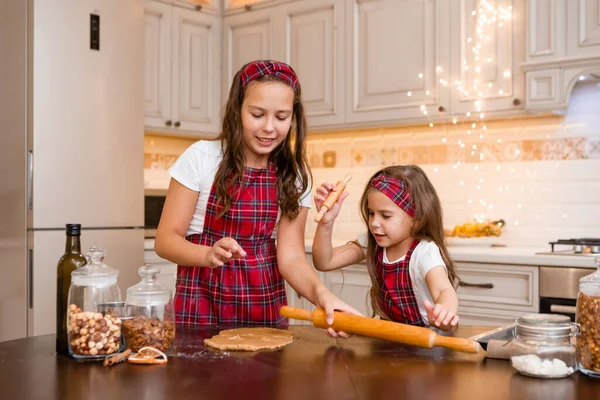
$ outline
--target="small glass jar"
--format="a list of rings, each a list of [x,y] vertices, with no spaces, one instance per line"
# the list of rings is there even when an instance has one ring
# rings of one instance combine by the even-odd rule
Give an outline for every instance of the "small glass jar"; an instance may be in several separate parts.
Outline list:
[[[570,375],[577,370],[576,349],[573,339],[579,332],[578,325],[571,322],[569,317],[556,314],[530,314],[515,319],[514,338],[510,345],[509,353],[512,366],[523,375],[541,378],[562,378]]]
[[[155,266],[147,264],[137,269],[142,281],[127,289],[127,296],[125,304],[127,316],[124,322],[124,334],[127,347],[136,352],[143,347],[150,346],[162,351],[168,350],[172,344],[175,336],[175,326],[172,296],[172,291],[160,283],[157,279],[160,270]]]
[[[122,342],[121,337],[121,329],[122,321],[119,315],[107,308],[105,304],[119,304],[121,297],[118,281],[119,272],[103,263],[105,251],[93,246],[86,255],[87,263],[83,266],[73,271],[71,283],[69,290],[67,316],[67,329],[69,341],[69,352],[73,357],[81,359],[102,359],[120,351]]]
[[[580,279],[579,292],[577,303],[577,312],[576,319],[581,327],[581,333],[577,341],[577,355],[579,370],[589,376],[600,378],[600,256],[595,256],[595,262],[598,268],[595,272]]]

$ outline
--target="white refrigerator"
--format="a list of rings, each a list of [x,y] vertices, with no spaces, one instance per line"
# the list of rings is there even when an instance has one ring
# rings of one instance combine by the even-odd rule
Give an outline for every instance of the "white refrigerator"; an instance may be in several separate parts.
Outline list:
[[[0,4],[0,196],[0,341],[55,332],[56,263],[64,251],[66,222],[82,224],[81,244],[83,253],[94,244],[107,250],[106,263],[120,271],[120,283],[123,299],[126,288],[138,282],[137,270],[143,263],[143,211],[144,13],[142,0],[2,0]]]

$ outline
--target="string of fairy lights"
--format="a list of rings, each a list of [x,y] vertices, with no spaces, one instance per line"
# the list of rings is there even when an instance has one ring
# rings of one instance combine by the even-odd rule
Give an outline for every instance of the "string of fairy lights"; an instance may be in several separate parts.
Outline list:
[[[474,22],[473,33],[466,38],[466,47],[471,50],[471,56],[462,60],[461,67],[464,71],[463,78],[468,72],[473,78],[469,82],[457,80],[450,82],[442,78],[438,79],[439,84],[461,93],[462,97],[474,99],[471,110],[452,116],[451,125],[456,133],[461,133],[471,137],[475,140],[483,141],[486,137],[487,126],[485,120],[484,98],[504,95],[504,90],[496,88],[492,82],[486,83],[482,75],[482,71],[485,65],[494,63],[493,52],[488,52],[485,43],[491,41],[491,30],[503,27],[512,17],[512,6],[504,7],[495,6],[484,0],[480,0],[471,13]],[[473,215],[478,222],[483,222],[486,218],[486,210],[492,210],[495,206],[480,196],[478,202],[483,212]],[[482,145],[472,144],[465,150],[470,151],[471,157],[483,162],[485,157]],[[436,126],[429,115],[425,105],[420,105],[420,110],[428,119],[429,125],[432,129]],[[451,143],[446,127],[446,123],[442,123],[444,135],[441,139],[443,143]],[[479,177],[475,187],[480,194],[485,182],[484,177]],[[467,146],[463,139],[456,139],[456,144],[462,148]],[[463,162],[459,160],[453,166],[454,170],[465,166]],[[499,193],[510,190],[506,184],[498,187]],[[503,72],[504,79],[510,79],[511,71],[507,70]],[[439,65],[436,69],[436,75],[443,73],[442,69]],[[478,203],[470,198],[466,201],[469,205]],[[479,164],[474,164],[474,171],[480,171]],[[431,92],[426,89],[425,96],[431,96]],[[423,80],[423,73],[419,73],[418,78]],[[460,180],[459,185],[464,186],[465,182]],[[412,92],[408,92],[407,96],[412,96]],[[498,166],[496,170],[500,171],[502,167]],[[497,139],[498,143],[502,143],[501,139]],[[513,223],[518,225],[518,220]]]

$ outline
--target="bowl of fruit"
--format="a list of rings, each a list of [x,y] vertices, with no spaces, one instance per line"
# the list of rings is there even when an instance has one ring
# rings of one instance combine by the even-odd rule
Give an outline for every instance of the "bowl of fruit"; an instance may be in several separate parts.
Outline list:
[[[476,220],[459,225],[454,226],[452,230],[445,230],[446,238],[449,245],[453,246],[468,245],[468,246],[475,245],[488,246],[501,245],[500,237],[502,233],[502,230],[505,225],[505,221],[501,219],[496,221],[486,220],[488,221]]]

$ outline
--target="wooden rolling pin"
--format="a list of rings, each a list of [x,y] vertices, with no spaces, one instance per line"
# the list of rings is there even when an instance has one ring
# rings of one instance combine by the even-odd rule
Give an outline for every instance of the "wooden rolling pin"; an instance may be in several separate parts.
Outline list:
[[[281,315],[290,318],[310,321],[318,328],[332,328],[337,331],[342,331],[347,333],[371,337],[406,344],[426,348],[432,348],[438,346],[469,353],[483,353],[483,350],[478,342],[469,339],[449,337],[439,335],[432,330],[428,328],[363,317],[341,312],[334,312],[334,322],[331,326],[327,324],[324,310],[317,308],[314,312],[287,306],[283,306],[280,311]]]
[[[324,214],[331,209],[344,191],[346,187],[348,182],[352,179],[352,174],[347,174],[343,180],[336,182],[338,183],[334,186],[338,189],[335,191],[331,191],[323,203],[321,208],[315,218],[315,222],[319,223]]]

